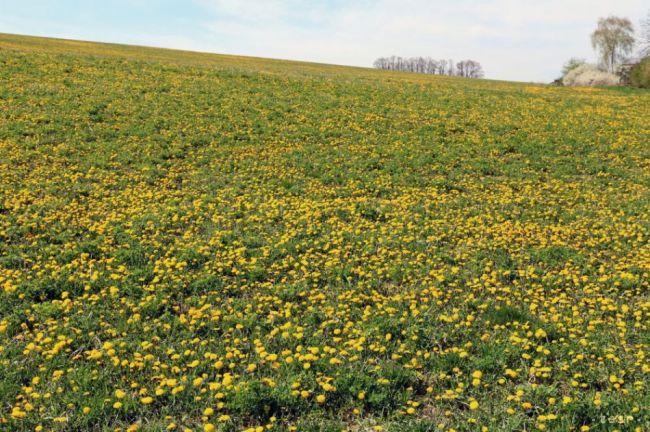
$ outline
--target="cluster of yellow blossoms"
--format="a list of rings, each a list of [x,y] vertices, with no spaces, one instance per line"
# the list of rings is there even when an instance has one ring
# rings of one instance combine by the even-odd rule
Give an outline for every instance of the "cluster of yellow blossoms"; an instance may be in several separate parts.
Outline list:
[[[0,345],[0,430],[239,431],[371,430],[375,431],[648,430],[650,410],[650,93],[603,89],[581,90],[435,77],[145,49],[0,36]]]

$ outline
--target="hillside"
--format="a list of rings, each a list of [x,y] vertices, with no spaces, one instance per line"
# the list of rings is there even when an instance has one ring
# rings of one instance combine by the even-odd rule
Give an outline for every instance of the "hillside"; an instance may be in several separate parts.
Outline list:
[[[650,421],[650,217],[650,92],[619,89],[577,89],[377,71],[366,69],[0,34],[0,430],[47,430],[296,430],[409,431],[610,430],[614,421],[623,430],[645,429]]]

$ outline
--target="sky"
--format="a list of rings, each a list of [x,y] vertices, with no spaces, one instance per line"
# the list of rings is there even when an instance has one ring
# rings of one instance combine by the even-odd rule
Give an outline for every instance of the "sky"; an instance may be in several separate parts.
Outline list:
[[[614,15],[630,18],[636,27],[650,9],[650,0],[302,0],[112,0],[92,1],[70,0],[0,0],[0,32],[141,45],[369,67],[377,57],[394,55],[407,56],[428,56],[439,59],[473,59],[482,63],[487,78],[531,82],[549,82],[558,76],[563,63],[571,57],[581,57],[595,62],[595,54],[589,41],[599,17]]]

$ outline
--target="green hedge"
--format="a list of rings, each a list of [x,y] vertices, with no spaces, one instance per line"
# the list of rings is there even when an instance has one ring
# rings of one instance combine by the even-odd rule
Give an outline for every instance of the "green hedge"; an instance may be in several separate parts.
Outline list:
[[[630,84],[636,87],[646,88],[650,88],[650,57],[646,58],[639,63],[633,67],[630,73]]]

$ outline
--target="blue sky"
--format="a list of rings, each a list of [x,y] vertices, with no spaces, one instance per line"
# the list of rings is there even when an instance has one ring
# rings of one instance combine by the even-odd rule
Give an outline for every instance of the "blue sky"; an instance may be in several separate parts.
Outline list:
[[[549,81],[556,77],[564,61],[573,56],[591,59],[595,57],[588,38],[599,17],[612,14],[629,17],[635,25],[647,14],[650,7],[648,0],[365,0],[114,0],[107,1],[42,0],[0,0],[0,32],[146,45],[214,52],[365,66],[370,66],[376,57],[393,55],[462,59],[471,58],[482,62],[488,78],[524,81]]]

